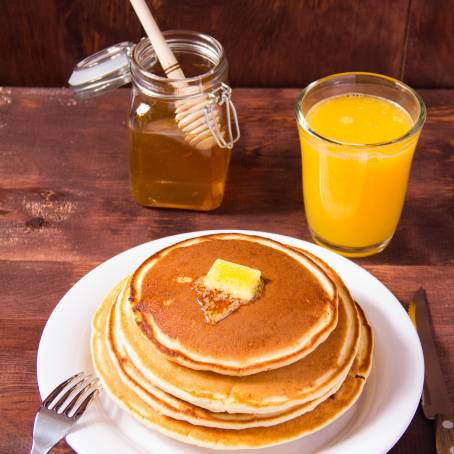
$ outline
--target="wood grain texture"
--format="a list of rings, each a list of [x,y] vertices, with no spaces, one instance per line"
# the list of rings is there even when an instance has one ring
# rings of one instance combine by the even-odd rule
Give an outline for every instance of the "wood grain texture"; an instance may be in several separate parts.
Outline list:
[[[415,87],[454,87],[454,0],[401,0],[378,2],[371,0],[250,0],[246,2],[241,0],[147,0],[162,29],[189,29],[207,33],[217,37],[225,47],[231,66],[231,81],[234,86],[257,87],[277,87],[302,86],[322,76],[340,71],[357,70],[376,71],[401,78]],[[19,86],[65,86],[74,65],[83,58],[109,45],[126,40],[137,42],[144,33],[127,0],[100,0],[96,2],[55,0],[42,0],[32,3],[27,0],[3,1],[0,19],[0,51],[2,58],[0,69],[0,84]]]
[[[241,228],[260,229],[266,224],[271,231],[309,239],[301,196],[299,147],[293,109],[298,90],[237,89],[234,95],[242,128],[242,138],[235,150],[226,195],[222,207],[214,213],[200,213],[145,209],[135,204],[130,197],[127,170],[127,139],[125,122],[129,103],[129,90],[119,90],[107,96],[81,102],[74,101],[67,90],[19,90],[3,89],[0,93],[3,105],[0,151],[2,155],[0,208],[4,213],[0,218],[4,234],[0,241],[3,259],[40,260],[51,256],[55,260],[69,260],[104,259],[124,248],[162,235],[206,228]],[[451,231],[454,219],[452,200],[454,185],[453,151],[454,131],[452,127],[454,95],[451,91],[437,92],[421,92],[429,105],[429,117],[416,153],[409,188],[409,195],[392,247],[367,261],[371,263],[422,264],[453,264]],[[100,244],[98,230],[91,225],[96,225],[109,239]],[[85,231],[84,242],[80,241],[80,230]]]
[[[105,0],[95,1],[73,0],[41,0],[34,2],[27,0],[2,1],[2,12],[0,16],[0,50],[2,57],[0,68],[0,85],[33,86],[60,86],[65,85],[76,63],[87,56],[103,48],[122,41],[130,41],[137,42],[141,35],[141,29],[128,0]]]
[[[253,1],[231,0],[227,2],[220,0],[189,2],[183,0],[169,1],[151,0],[150,4],[162,28],[192,29],[205,32],[215,37],[224,45],[230,64],[230,78],[234,86],[265,87],[280,87],[301,86],[328,74],[353,70],[373,71],[399,77],[404,47],[407,16],[408,0],[387,1],[378,3],[373,0],[352,0],[345,2],[333,0],[257,0]]]
[[[2,294],[0,309],[0,415],[0,453],[26,452],[29,447],[33,418],[39,403],[35,375],[36,350],[41,333],[48,316],[64,293],[89,270],[111,256],[134,245],[160,237],[186,231],[216,228],[237,228],[267,230],[309,240],[301,194],[299,148],[292,106],[298,91],[290,89],[237,89],[234,94],[242,129],[242,139],[235,148],[226,196],[221,208],[211,213],[148,209],[136,205],[130,197],[127,170],[127,144],[125,120],[129,102],[129,90],[117,90],[108,96],[76,103],[65,89],[12,89],[2,88],[0,93],[0,287]],[[428,292],[437,348],[445,375],[450,396],[454,401],[454,332],[452,328],[454,283],[454,248],[452,236],[454,221],[454,91],[421,91],[429,109],[429,117],[416,153],[406,205],[396,236],[387,250],[377,256],[357,261],[383,282],[405,305],[419,286],[425,286]],[[393,453],[434,453],[434,427],[418,412],[406,433],[393,449]],[[55,451],[60,454],[71,451],[63,444]]]
[[[418,0],[411,0],[411,5],[408,26],[408,42],[404,64],[404,72],[403,76],[410,85],[419,86],[430,86],[434,88],[447,87],[454,87],[454,0],[438,0],[434,1]]]
[[[435,424],[436,440],[436,445],[437,453],[452,452],[454,445],[454,414],[446,414],[444,415],[437,415]]]
[[[231,66],[230,79],[233,86],[266,87],[304,86],[310,81],[332,73],[353,70],[373,71],[399,77],[404,54],[409,0],[398,0],[379,2],[371,0],[249,0],[148,0],[161,29],[189,29],[207,33],[218,38],[225,48]],[[51,86],[65,86],[74,65],[83,58],[104,47],[126,40],[137,41],[143,34],[127,0],[101,0],[94,2],[79,0],[41,0],[37,2],[16,0],[5,2],[0,17],[0,51],[2,58],[0,69],[0,85]]]

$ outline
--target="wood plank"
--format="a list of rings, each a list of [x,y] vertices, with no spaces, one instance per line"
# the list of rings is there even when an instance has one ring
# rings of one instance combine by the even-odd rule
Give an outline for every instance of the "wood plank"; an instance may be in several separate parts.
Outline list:
[[[99,50],[122,41],[130,41],[137,42],[141,35],[141,28],[128,1],[121,0],[95,1],[74,0],[70,2],[54,0],[42,0],[32,3],[27,0],[4,1],[0,18],[0,51],[2,55],[2,63],[0,67],[0,84],[22,86],[65,86],[73,68],[77,62]]]
[[[40,401],[36,381],[36,372],[35,368],[36,356],[36,351],[12,352],[0,348],[0,359],[2,366],[2,373],[0,379],[0,414],[2,415],[0,423],[0,452],[5,453],[28,452],[31,446],[31,439],[34,415],[39,407]]]
[[[0,260],[0,287],[6,303],[0,306],[0,361],[2,368],[0,381],[0,453],[28,452],[30,448],[34,416],[40,405],[40,400],[36,380],[36,361],[37,349],[43,328],[50,314],[59,300],[75,281],[89,270],[95,264],[80,264],[52,262],[6,262]],[[73,452],[63,440],[53,452],[57,454]]]
[[[375,276],[391,290],[402,304],[406,307],[414,294],[420,287],[424,287],[427,291],[429,303],[429,309],[431,316],[437,350],[442,367],[445,374],[446,382],[451,398],[454,402],[454,332],[452,325],[454,318],[454,306],[451,301],[454,288],[454,266],[439,267],[435,266],[398,266],[376,265],[366,265],[365,268]]]
[[[404,78],[410,85],[418,87],[450,87],[454,86],[453,65],[451,56],[454,45],[454,0],[431,2],[421,0],[386,2],[379,6],[372,0],[352,0],[340,3],[334,0],[314,1],[283,0],[244,2],[234,0],[229,2],[202,0],[188,4],[182,0],[172,1],[150,0],[150,5],[164,29],[187,28],[211,34],[224,43],[231,65],[231,80],[234,86],[301,86],[326,74],[353,69],[375,71]],[[3,56],[3,63],[0,67],[0,85],[48,86],[65,85],[75,63],[101,48],[126,40],[137,42],[142,34],[141,28],[128,2],[117,0],[98,2],[43,0],[34,4],[32,9],[26,0],[5,3],[0,20],[0,50]]]
[[[108,96],[76,103],[67,90],[3,89],[3,121],[0,157],[2,164],[0,168],[0,246],[3,258],[11,260],[70,260],[104,259],[126,248],[151,239],[184,231],[218,228],[264,229],[309,240],[301,195],[299,147],[292,106],[299,90],[286,89],[236,90],[235,97],[242,129],[242,139],[235,148],[225,200],[221,208],[211,213],[148,209],[136,205],[130,196],[127,169],[127,142],[125,118],[129,102],[129,90],[117,90]],[[452,195],[454,188],[453,143],[454,91],[439,92],[422,91],[429,107],[429,116],[416,154],[405,208],[394,240],[385,252],[361,262],[377,264],[429,264],[440,265],[453,263],[451,226],[453,222]]]
[[[408,27],[408,44],[406,52],[404,67],[404,80],[411,85],[419,87],[423,86],[435,88],[445,88],[454,87],[454,61],[453,57],[454,41],[454,0],[434,1],[412,0],[411,4]]]
[[[408,4],[407,0],[377,3],[372,0],[353,0],[341,2],[334,0],[313,1],[309,0],[259,0],[246,2],[239,0],[232,0],[228,2],[207,0],[189,3],[183,0],[171,1],[151,0],[151,5],[163,29],[191,29],[207,33],[217,38],[224,45],[230,64],[230,78],[234,86],[251,87],[282,87],[301,86],[328,74],[352,70],[363,70],[399,76],[404,47]]]
[[[188,29],[207,33],[218,38],[224,46],[231,65],[230,80],[234,86],[260,87],[282,86],[302,86],[324,75],[350,70],[364,70],[399,76],[403,54],[409,0],[397,0],[378,4],[373,0],[352,0],[340,2],[333,0],[258,0],[245,2],[241,0],[201,0],[189,2],[182,0],[150,0],[149,3],[162,29]],[[0,68],[0,84],[7,85],[46,86],[65,85],[75,63],[99,49],[126,40],[137,42],[141,35],[139,22],[134,16],[127,0],[92,1],[76,0],[69,2],[54,0],[42,0],[33,3],[32,9],[28,0],[5,1],[0,21],[0,51],[3,59]]]

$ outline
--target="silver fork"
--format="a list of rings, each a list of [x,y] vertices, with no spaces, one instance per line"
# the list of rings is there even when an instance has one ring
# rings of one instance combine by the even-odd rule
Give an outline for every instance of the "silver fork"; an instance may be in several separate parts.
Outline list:
[[[52,447],[68,434],[75,423],[85,411],[92,400],[97,396],[101,389],[100,381],[91,375],[81,372],[69,378],[56,387],[47,397],[42,403],[40,408],[35,418],[33,433],[33,443],[30,454],[45,454],[49,452]]]

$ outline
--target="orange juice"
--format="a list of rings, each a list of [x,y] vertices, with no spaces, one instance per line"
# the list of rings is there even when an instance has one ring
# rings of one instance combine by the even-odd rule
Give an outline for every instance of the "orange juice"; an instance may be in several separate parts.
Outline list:
[[[298,122],[302,155],[303,185],[305,209],[310,228],[316,241],[334,248],[347,255],[357,256],[368,255],[384,248],[391,238],[399,220],[404,201],[412,159],[419,133],[403,138],[413,127],[414,121],[406,110],[393,101],[373,95],[352,92],[326,98],[314,104],[305,114],[306,128]]]

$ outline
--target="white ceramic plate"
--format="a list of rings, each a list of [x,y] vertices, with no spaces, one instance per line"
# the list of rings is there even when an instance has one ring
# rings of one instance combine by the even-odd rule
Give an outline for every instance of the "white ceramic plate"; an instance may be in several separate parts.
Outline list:
[[[256,454],[307,454],[317,452],[342,454],[366,453],[385,453],[396,443],[408,426],[417,408],[422,390],[424,371],[423,356],[419,339],[404,309],[388,289],[369,273],[354,263],[334,253],[308,242],[285,236],[261,232],[241,231],[271,238],[290,245],[303,248],[322,258],[340,274],[354,297],[362,306],[374,330],[375,338],[375,351],[373,369],[361,398],[348,412],[332,424],[313,435],[275,447],[256,450]],[[121,279],[129,274],[151,254],[181,240],[218,231],[206,231],[171,236],[140,245],[111,258],[87,274],[69,290],[56,307],[46,324],[39,346],[37,362],[38,383],[41,396],[45,396],[59,383],[76,372],[93,370],[89,348],[90,324],[92,314],[107,292]],[[102,393],[67,438],[68,444],[80,454],[127,454],[131,453],[176,454],[213,453],[211,449],[201,448],[175,441],[143,426],[114,404],[106,393]],[[236,450],[237,454],[251,451]]]

